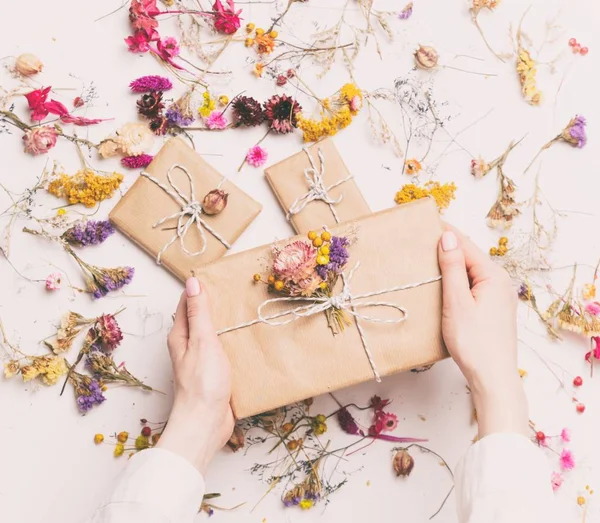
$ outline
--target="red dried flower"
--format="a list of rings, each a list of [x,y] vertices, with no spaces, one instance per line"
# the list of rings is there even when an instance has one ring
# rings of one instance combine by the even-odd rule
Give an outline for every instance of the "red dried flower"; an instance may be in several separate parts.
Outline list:
[[[160,117],[155,118],[150,122],[149,126],[152,131],[157,135],[161,136],[167,133],[169,127],[169,123],[168,119],[162,116],[158,116]]]
[[[286,95],[275,95],[264,103],[265,113],[266,118],[272,130],[279,133],[290,133],[297,125],[297,116],[302,109],[299,103],[291,97]]]
[[[165,105],[162,102],[162,92],[158,91],[152,91],[143,95],[137,102],[137,107],[139,114],[151,119],[157,118],[160,114]]]
[[[354,435],[358,435],[360,432],[357,422],[347,409],[346,407],[342,407],[337,414],[337,418],[341,428],[347,433]]]
[[[226,9],[220,0],[216,0],[213,6],[214,26],[216,31],[223,34],[234,34],[240,26],[240,16],[241,10],[235,11],[234,0],[227,0],[228,7]]]
[[[287,77],[281,74],[277,76],[276,82],[277,86],[284,86],[287,82]]]
[[[129,12],[129,17],[132,27],[137,31],[144,31],[147,35],[151,35],[155,31],[158,26],[158,21],[154,19],[160,13],[155,0],[132,0]]]
[[[114,350],[119,345],[123,338],[122,332],[114,315],[106,314],[97,318],[96,325],[97,334],[101,339],[104,347],[110,351]]]
[[[375,413],[382,412],[384,408],[388,406],[390,404],[390,400],[384,399],[380,399],[382,398],[376,395],[371,398],[369,407],[370,406],[375,412]]]

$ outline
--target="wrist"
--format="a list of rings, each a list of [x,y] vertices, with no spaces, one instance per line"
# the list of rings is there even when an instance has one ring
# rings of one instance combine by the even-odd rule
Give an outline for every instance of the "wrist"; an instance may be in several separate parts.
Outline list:
[[[206,422],[208,418],[207,413],[197,408],[195,412],[179,410],[175,404],[167,424],[157,444],[157,448],[162,448],[178,454],[187,460],[198,469],[203,476],[205,475],[209,464],[213,457],[216,450],[211,442],[210,424]]]
[[[516,373],[513,377],[502,380],[485,380],[475,377],[470,383],[474,406],[476,410],[479,429],[479,439],[494,433],[510,432],[528,435],[528,425],[529,419],[527,399],[520,379]]]

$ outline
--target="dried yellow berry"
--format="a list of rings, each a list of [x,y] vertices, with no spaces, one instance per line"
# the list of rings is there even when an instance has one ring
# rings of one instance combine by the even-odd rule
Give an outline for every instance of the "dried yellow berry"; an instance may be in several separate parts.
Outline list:
[[[101,444],[104,440],[104,436],[101,434],[96,434],[94,437],[94,443],[97,444]]]
[[[319,284],[319,287],[324,290],[327,289],[328,285],[328,283],[324,281]]]
[[[299,446],[299,445],[297,440],[290,440],[286,445],[287,449],[291,451],[292,451],[296,450]]]
[[[61,208],[57,210],[57,214],[58,216],[62,216],[66,214],[67,213],[66,209],[62,208]]]
[[[314,239],[313,240],[312,242],[314,247],[319,247],[323,244],[323,240],[319,237],[318,237]]]
[[[318,233],[314,231],[309,231],[308,234],[308,239],[312,240],[311,241],[317,238],[318,237]]]
[[[246,47],[252,47],[254,44],[254,39],[250,38],[246,38],[244,43]]]
[[[229,102],[229,97],[226,95],[223,95],[219,96],[218,100],[221,105],[226,106]]]
[[[528,374],[526,370],[522,369],[518,369],[518,371],[520,378],[525,378]]]
[[[489,252],[490,256],[497,256],[498,254],[498,249],[495,247],[493,247],[489,249]]]
[[[508,238],[503,236],[499,240],[499,245],[507,245],[508,243]]]
[[[275,282],[275,277],[272,275],[271,274],[268,278],[268,283],[270,284],[274,284]]]
[[[499,256],[503,256],[506,255],[508,249],[507,248],[505,245],[500,245],[500,246],[498,249],[498,254]]]
[[[282,429],[285,434],[289,433],[293,430],[294,426],[294,424],[289,422],[282,425]]]
[[[321,235],[321,239],[324,241],[330,241],[331,239],[331,233],[328,231],[324,231]]]
[[[248,33],[252,32],[255,28],[255,24],[253,23],[248,23],[246,26],[246,30]]]
[[[320,253],[324,255],[329,255],[330,251],[330,249],[329,245],[322,245],[320,249]]]
[[[265,29],[259,28],[256,29],[256,34],[257,36],[261,36],[264,35],[265,31],[263,30]]]
[[[269,35],[272,39],[276,39],[278,36],[278,32],[274,30],[270,32]]]
[[[578,496],[577,498],[577,502],[579,506],[583,506],[586,502],[586,500],[584,496]]]
[[[329,263],[329,259],[327,256],[321,255],[317,257],[317,263],[320,265],[326,265]]]
[[[117,439],[120,443],[126,443],[129,436],[128,432],[124,431],[118,434]]]
[[[116,445],[113,453],[114,457],[119,457],[123,455],[125,448],[124,450],[124,445],[121,443],[117,443],[117,445]]]
[[[261,275],[257,273],[253,275],[253,279],[255,282],[259,282],[261,279]]]
[[[284,282],[279,280],[277,281],[275,281],[274,286],[275,290],[279,291],[283,290],[284,286]]]

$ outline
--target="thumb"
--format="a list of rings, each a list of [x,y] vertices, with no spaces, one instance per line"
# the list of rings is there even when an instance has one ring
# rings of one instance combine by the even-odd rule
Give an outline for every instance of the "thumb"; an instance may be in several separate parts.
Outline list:
[[[451,231],[445,231],[442,236],[438,248],[438,258],[442,276],[443,304],[451,309],[463,306],[473,301],[466,266],[465,257],[462,249],[458,243],[458,239],[455,233]]]
[[[207,292],[204,287],[197,278],[193,277],[186,280],[187,308],[187,314],[189,330],[189,339],[192,348],[195,348],[213,343],[218,343],[218,339],[212,321],[210,310],[210,303]]]

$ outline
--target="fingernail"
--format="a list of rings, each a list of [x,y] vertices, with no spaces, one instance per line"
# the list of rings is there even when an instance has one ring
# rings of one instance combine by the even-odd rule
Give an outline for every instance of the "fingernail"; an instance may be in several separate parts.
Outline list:
[[[186,288],[187,296],[190,297],[194,297],[200,294],[201,288],[200,289],[200,284],[197,278],[193,277],[190,278],[186,280]]]
[[[456,249],[458,245],[458,241],[456,235],[451,231],[445,231],[441,237],[441,241],[442,251],[447,252]]]

